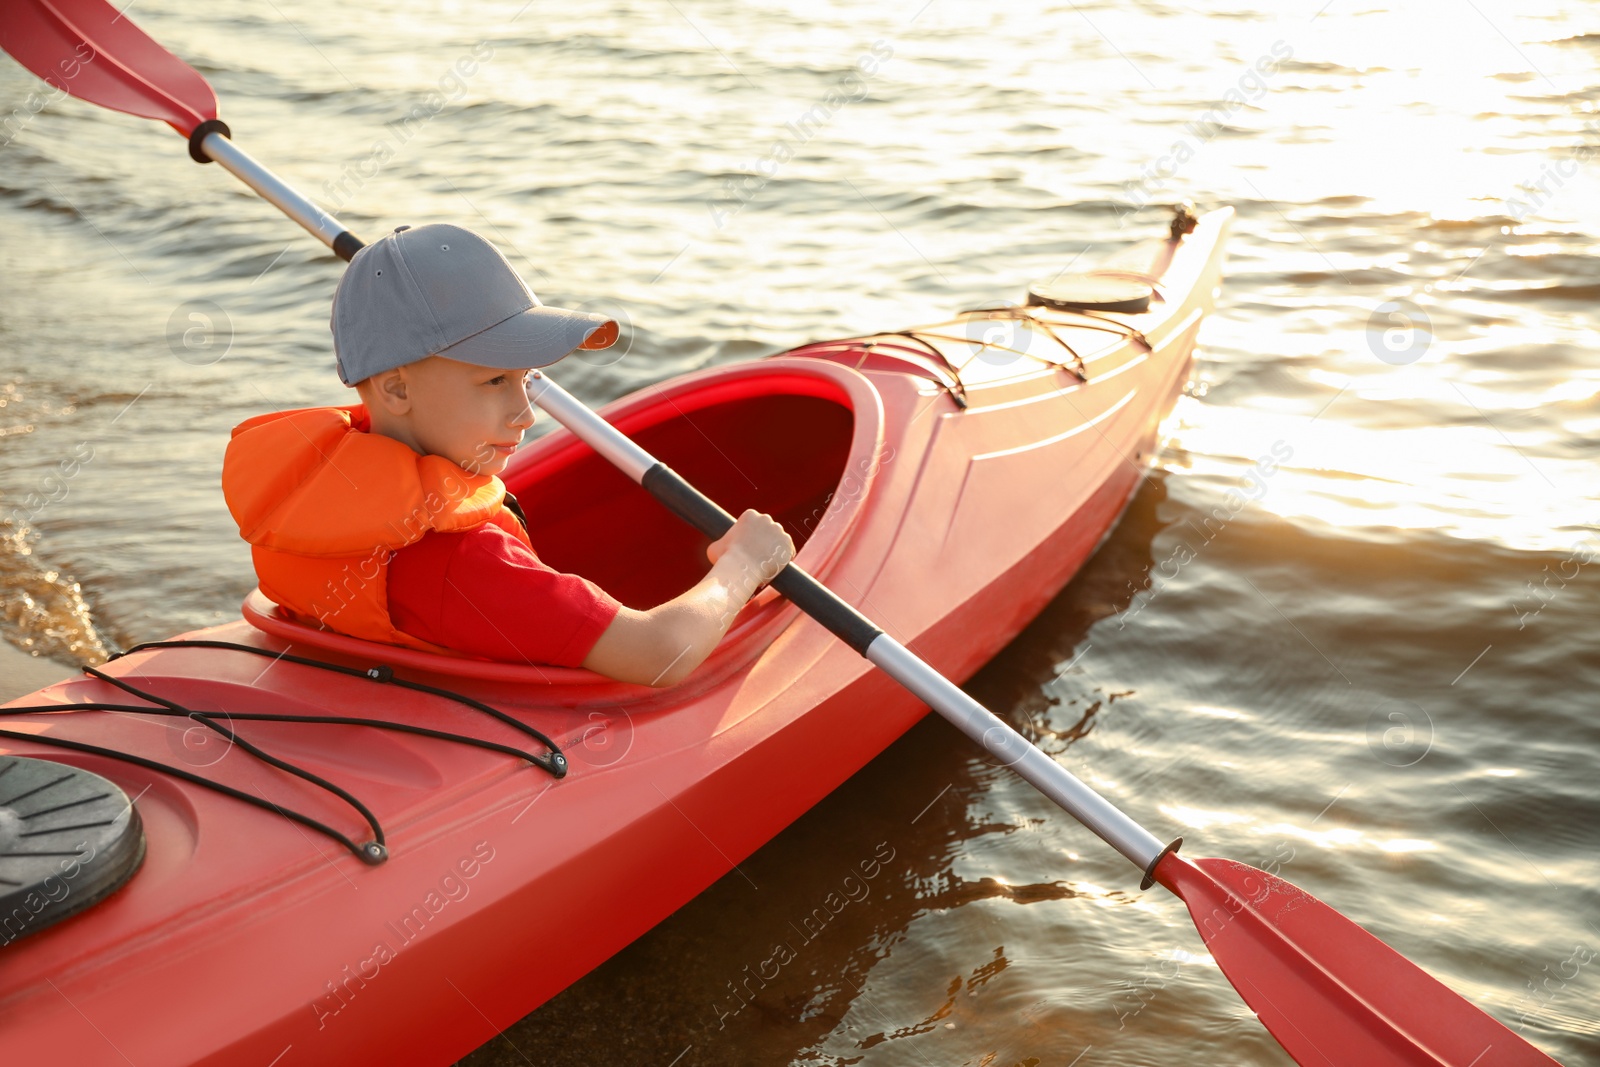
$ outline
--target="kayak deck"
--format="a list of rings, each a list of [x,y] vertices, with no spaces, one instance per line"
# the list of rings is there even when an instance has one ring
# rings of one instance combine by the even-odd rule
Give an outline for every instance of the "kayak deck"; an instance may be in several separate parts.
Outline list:
[[[237,722],[238,732],[277,756],[337,782],[368,805],[388,833],[389,860],[370,867],[307,828],[154,771],[3,736],[0,752],[71,762],[111,779],[135,799],[149,841],[145,862],[126,887],[84,913],[0,950],[0,1057],[30,1063],[47,1055],[78,1063],[305,1063],[347,1058],[449,1063],[587,972],[723,875],[903,733],[927,708],[768,589],[745,608],[716,652],[680,686],[655,691],[572,669],[478,661],[371,644],[305,626],[256,593],[240,621],[186,635],[394,672],[488,702],[553,737],[572,763],[564,779],[505,755],[354,725]],[[779,516],[800,546],[797,562],[950,678],[966,679],[1024,626],[1093,552],[1132,495],[1189,368],[1197,331],[1218,287],[1227,210],[1206,215],[1190,239],[1137,252],[1160,296],[1146,313],[1114,316],[1035,308],[1005,321],[1013,357],[986,342],[989,317],[808,347],[757,362],[703,370],[635,392],[602,413],[732,512],[755,506]],[[504,478],[523,503],[540,556],[641,607],[677,594],[704,574],[704,540],[562,430],[520,451]],[[105,672],[186,706],[236,714],[268,712],[395,719],[538,750],[526,736],[446,699],[236,651],[163,647],[115,659]],[[87,712],[3,718],[4,729],[85,739],[196,771],[358,834],[362,823],[346,804],[233,748],[199,745],[187,720]],[[14,705],[129,699],[110,685],[88,677],[50,687]],[[800,431],[821,442],[806,456],[784,447]]]

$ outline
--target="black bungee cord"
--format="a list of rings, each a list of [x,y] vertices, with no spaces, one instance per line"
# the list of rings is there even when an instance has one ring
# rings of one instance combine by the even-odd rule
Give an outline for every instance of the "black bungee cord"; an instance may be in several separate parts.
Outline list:
[[[377,818],[358,798],[329,780],[276,757],[236,733],[221,721],[266,721],[363,726],[390,730],[468,745],[526,760],[561,779],[570,767],[557,745],[539,730],[494,707],[452,691],[396,677],[391,668],[383,665],[361,669],[230,642],[179,639],[141,643],[112,655],[110,659],[153,648],[201,647],[241,651],[444,697],[483,712],[540,742],[549,753],[536,754],[488,740],[406,723],[354,717],[263,713],[239,713],[193,709],[86,665],[85,673],[148,702],[149,706],[96,701],[0,708],[0,715],[50,714],[94,710],[118,713],[148,714],[187,718],[203,725],[262,761],[339,797],[361,814],[373,833],[372,840],[358,843],[332,827],[306,815],[184,769],[111,748],[63,738],[0,729],[0,736],[108,757],[179,778],[283,816],[332,838],[366,863],[376,865],[388,858],[384,832]]]

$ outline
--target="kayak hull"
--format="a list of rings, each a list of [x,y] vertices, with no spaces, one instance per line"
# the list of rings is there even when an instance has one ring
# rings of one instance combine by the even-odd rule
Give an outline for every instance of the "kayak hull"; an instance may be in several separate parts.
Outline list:
[[[5,735],[0,752],[73,762],[113,780],[136,800],[149,843],[144,866],[124,888],[91,909],[0,950],[0,1061],[186,1064],[365,1062],[451,1063],[581,977],[738,865],[912,726],[927,708],[769,590],[742,614],[719,650],[681,685],[660,691],[606,682],[582,671],[450,661],[318,634],[254,595],[241,621],[187,635],[361,666],[375,662],[490,703],[555,737],[573,764],[565,779],[491,753],[348,726],[237,723],[265,748],[345,784],[376,812],[388,833],[389,861],[372,867],[298,824],[142,768]],[[1158,444],[1159,426],[1187,380],[1199,324],[1215,301],[1230,210],[1208,214],[1191,237],[1139,262],[1163,298],[1148,313],[1056,322],[1073,359],[1033,336],[1018,359],[969,359],[951,383],[893,349],[895,335],[697,372],[620,399],[603,413],[647,445],[654,433],[691,451],[661,456],[699,485],[719,476],[679,422],[650,422],[671,407],[710,430],[738,423],[734,409],[693,406],[714,390],[727,406],[781,376],[799,418],[844,404],[854,417],[839,425],[826,499],[790,493],[780,501],[806,529],[798,562],[941,672],[964,681],[1020,631],[1076,572],[1114,526]],[[191,707],[386,717],[523,744],[513,732],[436,697],[226,650],[160,647],[114,660],[105,671]],[[130,749],[256,792],[358,834],[351,810],[237,751],[192,753],[181,724],[86,712],[8,717],[0,725]],[[518,454],[506,480],[525,502],[566,475],[596,485],[587,451],[558,431]],[[790,485],[777,452],[710,494],[730,510]],[[129,698],[88,677],[49,687],[14,706]],[[595,514],[629,506],[628,487],[600,488]],[[704,547],[690,539],[664,547],[687,558]],[[931,342],[954,365],[959,343]]]

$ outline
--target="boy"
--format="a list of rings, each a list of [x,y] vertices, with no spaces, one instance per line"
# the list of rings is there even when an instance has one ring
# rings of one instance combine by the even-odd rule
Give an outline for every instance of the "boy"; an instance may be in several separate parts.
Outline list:
[[[684,594],[647,612],[626,608],[589,580],[549,568],[534,553],[519,507],[498,477],[535,416],[524,388],[530,370],[552,364],[578,348],[603,348],[616,341],[617,325],[603,316],[543,306],[494,246],[474,232],[444,223],[400,228],[357,252],[336,289],[331,320],[338,373],[362,398],[358,405],[291,410],[254,417],[236,427],[224,461],[223,494],[251,550],[263,593],[290,612],[352,636],[411,647],[520,662],[581,666],[624,682],[673,686],[706,659],[745,602],[793,557],[794,544],[774,519],[749,509],[706,553],[713,565],[704,579]]]

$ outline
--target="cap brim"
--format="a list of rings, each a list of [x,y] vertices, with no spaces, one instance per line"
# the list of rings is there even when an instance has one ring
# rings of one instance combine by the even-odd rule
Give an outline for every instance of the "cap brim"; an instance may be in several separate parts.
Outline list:
[[[541,367],[553,364],[579,348],[604,347],[616,338],[617,330],[615,322],[604,315],[541,305],[536,305],[435,353],[446,358],[480,365],[510,369]]]

